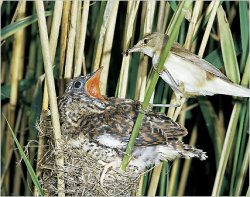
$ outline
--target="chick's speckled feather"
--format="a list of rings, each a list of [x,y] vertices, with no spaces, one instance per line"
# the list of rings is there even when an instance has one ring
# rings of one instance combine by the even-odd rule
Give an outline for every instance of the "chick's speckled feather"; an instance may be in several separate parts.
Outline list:
[[[113,162],[111,161],[121,162],[123,154],[131,135],[136,119],[141,108],[141,103],[130,99],[110,98],[103,96],[101,100],[90,95],[85,85],[87,81],[90,82],[95,73],[84,76],[75,78],[68,84],[65,92],[59,101],[60,122],[63,136],[67,139],[72,142],[72,146],[84,149],[90,155],[99,160],[106,162]],[[132,153],[133,158],[129,165],[135,166],[136,168],[143,169],[148,165],[156,164],[163,160],[173,160],[179,157],[186,157],[184,158],[196,157],[202,160],[206,160],[206,155],[203,151],[185,144],[177,139],[186,135],[188,131],[183,127],[169,118],[165,114],[147,110],[145,114],[138,136],[136,139],[134,149]],[[95,91],[99,91],[99,87],[95,87]]]
[[[135,122],[139,111],[141,108],[140,102],[127,99],[107,98],[108,104],[104,113],[104,122],[108,127],[108,128],[105,134],[113,135],[114,138],[119,138],[123,142],[128,142]],[[155,113],[151,111],[146,113],[142,123],[138,137],[136,139],[135,146],[148,146],[160,144],[166,144],[167,139],[181,137],[186,135],[187,133],[186,129],[170,119],[161,113]],[[94,133],[95,137],[104,134],[103,133]]]

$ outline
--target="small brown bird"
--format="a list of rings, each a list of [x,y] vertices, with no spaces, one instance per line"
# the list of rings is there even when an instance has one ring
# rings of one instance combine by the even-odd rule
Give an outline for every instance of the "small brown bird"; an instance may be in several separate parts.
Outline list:
[[[106,163],[108,167],[112,166],[117,168],[120,165],[135,122],[139,111],[141,110],[141,106],[140,102],[128,99],[113,98],[108,98],[100,94],[100,75],[102,68],[88,75],[75,78],[68,84],[64,94],[60,99],[59,104],[60,118],[62,133],[65,137],[69,139],[74,147],[80,147],[86,150],[86,152],[102,163]],[[204,160],[208,157],[202,150],[192,147],[177,139],[186,135],[187,131],[184,127],[173,121],[164,114],[151,111],[146,112],[138,137],[137,137],[129,166],[133,166],[141,171],[145,170],[146,165],[154,165],[163,160],[173,160],[180,157],[189,158],[195,157]]]
[[[231,81],[218,69],[214,66],[208,62],[187,50],[177,43],[174,43],[171,49],[166,61],[164,65],[164,69],[160,76],[165,82],[169,84],[174,91],[178,99],[181,97],[185,97],[201,95],[209,95],[220,94],[236,96],[243,97],[250,97],[250,90],[246,88],[236,84]],[[155,32],[147,35],[134,46],[126,51],[126,54],[134,52],[141,52],[151,57],[153,65],[156,68],[158,64],[161,51],[168,41],[168,37],[166,34]]]

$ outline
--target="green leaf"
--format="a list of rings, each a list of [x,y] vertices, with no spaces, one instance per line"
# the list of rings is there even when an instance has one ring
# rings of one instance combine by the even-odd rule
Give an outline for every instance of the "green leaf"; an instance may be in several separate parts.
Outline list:
[[[166,191],[166,183],[168,174],[167,176],[166,173],[167,175],[168,161],[163,161],[162,172],[160,177],[160,181],[159,194],[161,196],[165,196],[166,192],[165,189]]]
[[[226,15],[222,7],[223,6],[220,6],[217,11],[218,24],[220,32],[220,39],[222,52],[224,64],[226,72],[228,78],[232,80],[233,82],[238,83],[240,82],[240,77],[238,63],[237,61],[235,49],[231,32],[226,16]]]
[[[240,147],[243,145],[246,140],[243,141],[242,137],[244,132],[244,127],[245,123],[247,126],[247,121],[248,119],[246,115],[247,111],[247,107],[245,104],[242,108],[241,114],[240,117],[240,122],[237,134],[236,147],[235,145],[234,156],[233,167],[231,179],[230,188],[230,195],[233,195],[235,187],[235,182],[238,181],[239,177],[240,176],[236,176],[239,175],[240,170],[243,158],[242,160],[239,160]],[[244,152],[246,151],[241,151]]]
[[[224,65],[223,59],[221,51],[221,49],[217,49],[215,50],[214,50],[208,55],[204,58],[206,61],[210,62],[210,63],[218,68],[222,68]]]
[[[204,59],[209,62],[213,65],[220,69],[221,68],[224,66],[223,58],[221,48],[217,48],[207,55]],[[242,53],[242,51],[239,45],[235,39],[234,42],[234,43],[236,55],[237,56]]]
[[[240,63],[240,67],[241,73],[244,68],[246,61],[249,50],[249,22],[248,5],[248,1],[240,1],[239,4],[240,23],[240,25],[241,40],[242,46],[242,55]]]
[[[17,31],[26,27],[37,21],[37,15],[31,15],[33,16],[29,16],[18,21],[6,26],[5,27],[1,29],[1,41],[4,40],[9,37],[16,33]],[[48,11],[44,14],[47,16],[51,16],[53,13],[52,11]]]
[[[15,135],[8,121],[4,115],[3,116],[5,119],[7,123],[12,135],[18,149],[21,156],[25,163],[29,173],[31,177],[33,182],[39,193],[39,195],[43,196],[44,195],[41,187],[37,177],[31,165],[22,148],[18,141],[18,140]]]
[[[207,129],[212,141],[216,143],[213,143],[214,147],[215,154],[216,166],[218,166],[221,153],[222,149],[222,145],[223,143],[221,138],[220,140],[220,136],[217,133],[216,123],[218,119],[218,117],[210,101],[203,97],[199,97],[198,100],[201,111],[205,120]]]
[[[177,3],[174,1],[170,1],[168,2],[170,5],[171,9],[175,12],[177,8]]]

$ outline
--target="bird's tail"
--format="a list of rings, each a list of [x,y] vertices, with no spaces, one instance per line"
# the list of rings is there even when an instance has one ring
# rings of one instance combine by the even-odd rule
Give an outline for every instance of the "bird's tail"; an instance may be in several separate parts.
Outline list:
[[[206,91],[215,94],[221,94],[234,96],[243,97],[250,97],[250,89],[248,89],[244,87],[237,84],[235,84],[229,81],[224,80],[219,78],[216,78],[212,80],[207,82],[207,84]]]
[[[207,157],[206,152],[202,151],[204,150],[198,149],[190,145],[186,144],[185,144],[182,142],[178,141],[178,145],[177,150],[180,150],[179,155],[180,153],[181,157],[188,159],[191,158],[196,157],[194,158],[199,158],[201,160],[206,160]]]
[[[204,151],[200,149],[198,149],[190,145],[185,144],[182,142],[178,140],[172,140],[174,141],[169,141],[167,144],[167,146],[159,146],[157,151],[161,153],[161,159],[159,160],[173,160],[180,157],[188,159],[193,158],[198,158],[201,160],[206,160],[207,156],[206,157],[206,152],[202,152]]]

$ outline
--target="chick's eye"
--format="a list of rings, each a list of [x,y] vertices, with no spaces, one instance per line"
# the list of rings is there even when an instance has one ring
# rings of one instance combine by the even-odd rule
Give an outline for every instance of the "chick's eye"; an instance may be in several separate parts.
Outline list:
[[[81,82],[78,81],[74,83],[74,88],[80,88],[81,86]]]
[[[150,40],[145,38],[144,40],[144,44],[147,44],[149,41]]]

